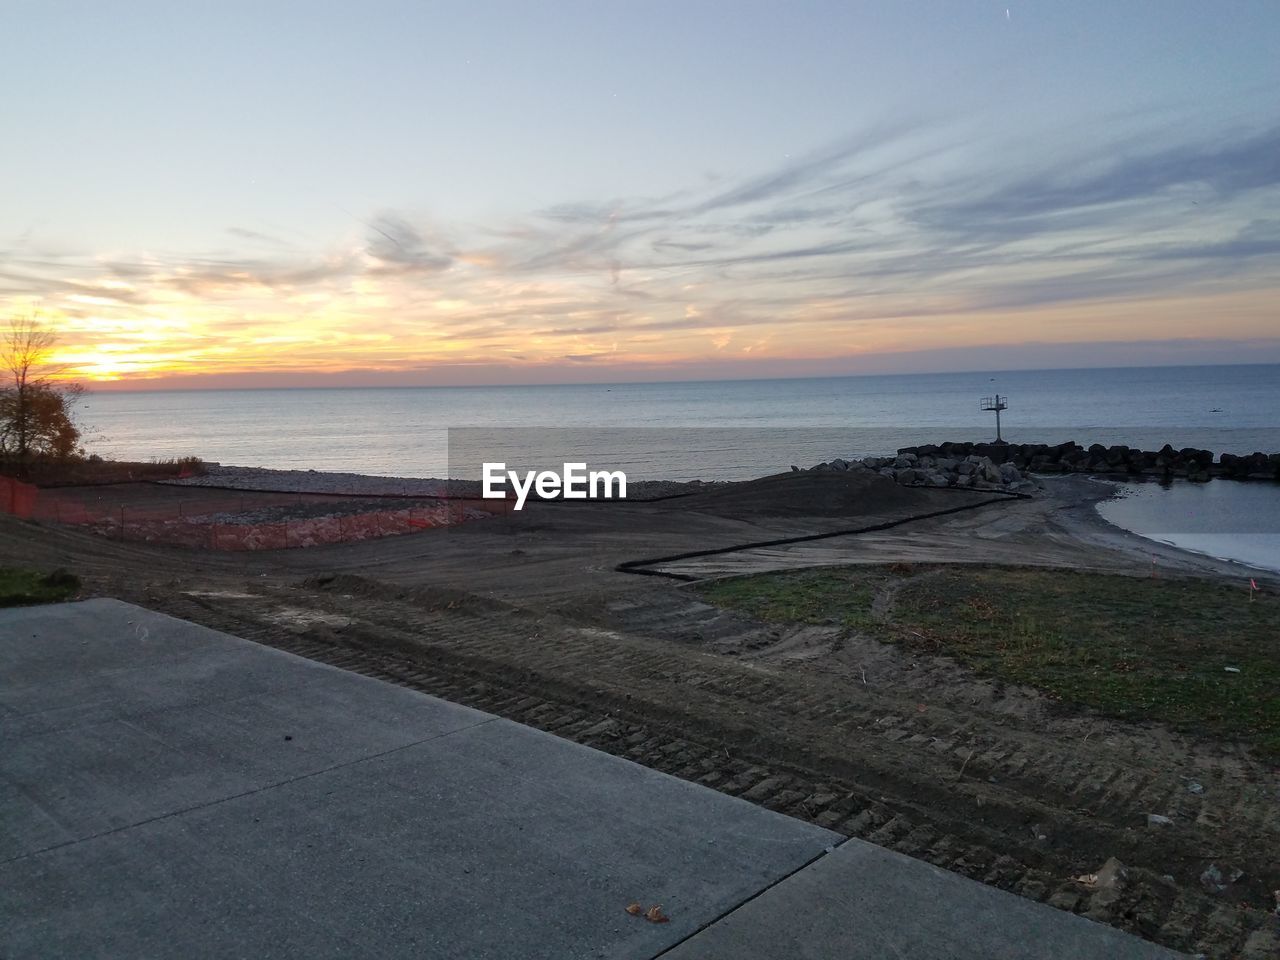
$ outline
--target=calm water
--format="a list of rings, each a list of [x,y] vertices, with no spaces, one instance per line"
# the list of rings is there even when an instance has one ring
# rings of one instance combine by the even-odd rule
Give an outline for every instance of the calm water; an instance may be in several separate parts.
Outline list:
[[[110,457],[140,460],[188,455],[229,464],[350,471],[400,476],[442,476],[449,468],[447,428],[487,431],[507,443],[545,427],[559,430],[556,445],[571,445],[603,464],[628,466],[643,478],[737,479],[842,456],[890,452],[905,443],[994,437],[994,417],[978,410],[979,397],[997,392],[1012,398],[1003,419],[1006,440],[1065,440],[1155,446],[1168,442],[1242,452],[1280,450],[1280,365],[1255,366],[1046,371],[688,383],[510,387],[104,393],[87,396],[81,418],[95,433],[89,449]]]
[[[1232,560],[1280,572],[1280,485],[1271,483],[1239,482],[1219,479],[1205,484],[1175,482],[1168,484],[1145,482],[1121,485],[1117,498],[1099,503],[1098,513],[1112,523],[1151,539],[1219,558]]]

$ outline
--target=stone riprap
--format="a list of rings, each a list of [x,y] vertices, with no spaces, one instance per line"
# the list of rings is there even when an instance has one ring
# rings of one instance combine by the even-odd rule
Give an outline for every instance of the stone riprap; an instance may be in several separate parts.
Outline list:
[[[810,469],[817,471],[852,470],[874,470],[904,485],[948,487],[1029,492],[1038,485],[1032,474],[1081,473],[1164,479],[1181,478],[1203,483],[1217,476],[1240,480],[1280,480],[1280,453],[1239,455],[1194,448],[1175,449],[1167,444],[1156,452],[1120,445],[1093,444],[1087,447],[1070,440],[1061,444],[948,442],[899,448],[896,456],[828,461]]]
[[[936,456],[905,451],[896,456],[864,458],[860,460],[837,459],[819,464],[810,469],[815,472],[873,472],[890,479],[901,485],[940,488],[952,487],[964,489],[1029,493],[1038,488],[1039,483],[1010,463],[999,464],[991,458],[980,454],[961,456]]]

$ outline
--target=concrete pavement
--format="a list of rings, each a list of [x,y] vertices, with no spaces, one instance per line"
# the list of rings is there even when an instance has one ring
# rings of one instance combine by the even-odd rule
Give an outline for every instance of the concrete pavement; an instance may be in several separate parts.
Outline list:
[[[611,958],[934,957],[1173,957],[1141,941],[865,844],[845,844],[833,833],[514,723],[112,600],[0,612],[0,957],[322,957]],[[671,922],[654,924],[624,912],[632,901],[660,905]]]
[[[973,881],[901,854],[852,838],[664,955],[662,960],[881,960],[890,956],[918,960],[1050,960],[1170,960],[1181,955],[1099,924]]]

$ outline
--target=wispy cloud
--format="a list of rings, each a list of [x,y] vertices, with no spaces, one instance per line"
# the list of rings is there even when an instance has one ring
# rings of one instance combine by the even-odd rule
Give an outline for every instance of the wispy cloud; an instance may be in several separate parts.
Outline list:
[[[451,256],[431,248],[422,233],[399,215],[392,213],[382,213],[367,224],[370,232],[365,251],[376,263],[369,267],[370,273],[408,273],[412,274],[431,273],[447,269],[453,261]]]
[[[983,322],[996,339],[1017,337],[993,314],[1118,301],[1131,305],[1197,295],[1273,290],[1280,284],[1280,123],[1229,135],[1119,141],[1082,156],[1071,148],[1069,131],[1012,161],[1001,143],[978,143],[944,127],[904,123],[867,131],[737,182],[705,182],[665,197],[566,202],[500,223],[440,226],[398,211],[374,211],[344,242],[323,250],[240,225],[226,228],[241,248],[235,252],[54,253],[32,249],[30,234],[20,237],[0,258],[0,297],[41,300],[67,317],[73,336],[100,353],[156,330],[156,365],[234,364],[236,355],[293,366],[371,363],[480,362],[497,354],[520,363],[683,362],[700,356],[832,352],[932,344]],[[1155,308],[1148,314],[1126,309],[1124,337],[1160,330]]]
[[[1086,208],[1101,208],[1159,197],[1179,188],[1204,188],[1206,201],[1222,202],[1248,192],[1280,186],[1280,125],[1224,143],[1218,140],[1181,142],[1116,156],[1076,157],[1028,177],[1003,184],[977,198],[956,203],[939,202],[928,211],[937,223],[963,232],[979,224],[1011,224],[1031,218],[1044,230],[1053,226],[1045,219]]]

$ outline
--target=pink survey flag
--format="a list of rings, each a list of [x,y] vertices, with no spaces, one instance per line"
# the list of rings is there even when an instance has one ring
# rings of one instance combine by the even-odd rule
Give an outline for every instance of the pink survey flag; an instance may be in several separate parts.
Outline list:
[[[1255,591],[1259,589],[1256,583],[1256,579],[1250,578],[1250,584],[1251,590]]]

